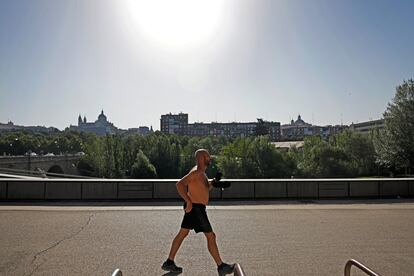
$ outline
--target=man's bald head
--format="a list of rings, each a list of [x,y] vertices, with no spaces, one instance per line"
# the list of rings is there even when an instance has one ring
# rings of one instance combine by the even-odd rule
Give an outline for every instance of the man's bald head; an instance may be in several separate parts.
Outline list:
[[[209,152],[205,149],[198,149],[195,153],[195,158],[198,166],[199,165],[203,165],[208,166],[210,163],[210,156]]]

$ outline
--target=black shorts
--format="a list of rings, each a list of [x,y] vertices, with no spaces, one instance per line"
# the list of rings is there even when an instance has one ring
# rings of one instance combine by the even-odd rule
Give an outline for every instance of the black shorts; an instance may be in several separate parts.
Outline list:
[[[185,213],[181,226],[181,228],[190,229],[194,229],[195,233],[202,232],[212,232],[212,228],[207,216],[206,210],[206,206],[203,204],[193,203],[192,205],[192,209],[189,213]],[[184,210],[186,207],[186,203],[184,203]]]

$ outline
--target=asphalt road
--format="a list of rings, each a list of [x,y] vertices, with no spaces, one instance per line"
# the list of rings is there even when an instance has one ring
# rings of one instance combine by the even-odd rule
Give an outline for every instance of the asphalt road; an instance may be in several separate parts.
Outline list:
[[[345,262],[351,258],[358,259],[382,275],[414,275],[414,202],[386,204],[332,204],[295,204],[219,206],[208,208],[209,217],[217,236],[219,248],[224,261],[241,263],[247,275],[342,275]],[[179,206],[137,207],[116,207],[0,206],[0,275],[110,275],[115,268],[121,268],[125,275],[165,275],[159,266],[166,258],[173,238],[179,228],[183,213]],[[183,275],[217,275],[215,265],[207,250],[204,235],[191,232],[178,253],[176,260],[177,264],[184,267]],[[353,270],[351,275],[363,275]]]

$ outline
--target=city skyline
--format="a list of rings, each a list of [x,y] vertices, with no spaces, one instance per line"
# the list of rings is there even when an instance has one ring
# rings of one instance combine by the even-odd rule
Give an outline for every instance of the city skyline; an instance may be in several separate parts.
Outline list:
[[[93,123],[94,121],[90,119],[83,113],[79,113],[76,118],[76,122],[69,122],[69,124],[61,128],[51,125],[46,125],[40,122],[30,125],[20,124],[10,120],[4,122],[0,120],[0,124],[4,125],[10,123],[17,126],[32,127],[36,126],[37,127],[55,128],[63,132],[65,129],[69,129],[73,126],[76,126],[79,122],[79,118],[82,118],[82,122],[85,118],[87,123]],[[259,119],[263,119],[265,121],[274,121],[280,123],[280,125],[288,125],[300,117],[304,117],[299,113],[296,117],[287,122],[283,122],[277,119],[273,120],[267,120],[264,118],[255,117],[250,120],[242,121],[222,121],[218,120],[212,121],[200,121],[190,120],[192,114],[188,114],[189,121],[189,123],[197,124],[198,123],[204,124],[219,123],[245,123],[254,122]],[[126,130],[139,127],[149,127],[155,130],[160,130],[159,118],[158,120],[158,125],[153,125],[137,124],[125,127],[125,128],[118,127],[116,123],[111,120],[110,122],[116,127],[123,130]],[[336,125],[343,125],[345,126],[350,125],[353,123],[360,123],[376,120],[379,118],[372,118],[372,120],[368,120],[356,122],[351,122],[351,124],[340,124],[330,123],[322,125],[313,123],[307,118],[305,118],[306,123],[310,123],[312,125],[328,126],[329,125],[335,126]],[[159,117],[160,119],[162,115],[175,114],[179,114],[181,113],[186,114],[188,113],[182,112],[176,113],[168,112],[170,113],[160,114]],[[101,109],[101,111],[91,118],[97,118],[100,113],[102,114],[105,110]]]
[[[166,112],[178,113],[182,111],[191,114],[192,122],[246,122],[259,118],[286,123],[300,115],[314,125],[341,124],[347,125],[380,118],[394,95],[396,86],[414,76],[414,70],[410,58],[414,44],[411,27],[414,21],[410,12],[414,7],[413,1],[286,1],[213,1],[203,2],[182,0],[172,1],[116,1],[112,0],[90,1],[13,1],[5,0],[0,2],[0,105],[0,122],[5,123],[10,120],[19,125],[45,125],[62,129],[76,122],[78,113],[94,119],[101,109],[105,110],[115,125],[123,129],[145,125],[159,129],[159,115]]]

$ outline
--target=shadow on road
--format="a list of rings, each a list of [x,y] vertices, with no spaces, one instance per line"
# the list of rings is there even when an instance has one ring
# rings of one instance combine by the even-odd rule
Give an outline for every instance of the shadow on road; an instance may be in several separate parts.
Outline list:
[[[168,272],[164,274],[161,275],[164,276],[170,276],[182,274],[180,272],[176,273],[172,272]]]

